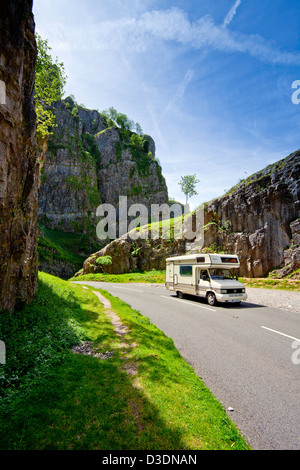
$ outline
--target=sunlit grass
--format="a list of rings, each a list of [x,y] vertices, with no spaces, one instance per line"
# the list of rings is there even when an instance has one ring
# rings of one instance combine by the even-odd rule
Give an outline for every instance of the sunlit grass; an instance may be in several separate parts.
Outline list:
[[[70,281],[77,281],[86,280],[104,282],[111,282],[126,283],[130,282],[153,283],[165,283],[165,270],[159,271],[153,270],[151,271],[139,272],[120,274],[116,275],[112,274],[99,273],[83,275],[71,278]]]
[[[44,449],[75,450],[120,450],[247,449],[246,443],[220,404],[181,356],[170,339],[146,318],[125,303],[101,290],[110,301],[113,309],[130,331],[125,337],[119,338],[102,305],[90,288],[86,289],[46,274],[40,273],[38,294],[32,304],[15,313],[1,312],[0,337],[5,342],[7,349],[7,363],[0,366],[1,391],[0,396],[0,450],[40,450]],[[91,341],[99,351],[113,353],[106,359],[73,353],[71,347],[84,341]],[[136,365],[137,375],[132,377],[126,373],[125,364]],[[134,346],[123,349],[123,342]]]

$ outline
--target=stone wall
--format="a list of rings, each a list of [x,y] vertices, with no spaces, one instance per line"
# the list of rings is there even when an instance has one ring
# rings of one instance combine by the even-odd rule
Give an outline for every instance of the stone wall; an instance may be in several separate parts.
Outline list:
[[[36,120],[33,98],[36,49],[34,34],[35,27],[32,12],[32,0],[5,0],[0,3],[0,82],[1,86],[0,117],[1,122],[0,131],[0,309],[6,309],[13,310],[16,305],[22,304],[32,299],[36,291],[37,283],[37,215],[39,172],[34,139]]]

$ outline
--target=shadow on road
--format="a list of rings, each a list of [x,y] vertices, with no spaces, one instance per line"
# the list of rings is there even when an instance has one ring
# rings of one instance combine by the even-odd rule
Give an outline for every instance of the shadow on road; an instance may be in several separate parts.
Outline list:
[[[265,308],[266,306],[264,305],[247,302],[244,301],[240,303],[242,304],[232,303],[218,303],[213,307],[228,308],[242,309],[249,308]],[[183,299],[188,300],[205,305],[209,305],[208,304],[205,298],[197,297],[192,295],[186,294],[185,294],[183,298]],[[172,294],[171,297],[176,298],[178,297],[174,294]],[[177,300],[180,301],[180,299]]]

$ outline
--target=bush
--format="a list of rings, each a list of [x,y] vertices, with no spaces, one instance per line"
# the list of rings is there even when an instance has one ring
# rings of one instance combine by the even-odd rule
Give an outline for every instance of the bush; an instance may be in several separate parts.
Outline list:
[[[110,265],[112,264],[112,260],[111,256],[107,255],[108,256],[101,256],[96,259],[96,264],[104,266]]]

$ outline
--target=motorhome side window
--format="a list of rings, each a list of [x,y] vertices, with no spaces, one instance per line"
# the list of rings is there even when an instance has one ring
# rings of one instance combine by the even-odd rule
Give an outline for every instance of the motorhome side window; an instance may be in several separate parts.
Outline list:
[[[180,275],[185,276],[192,276],[192,266],[191,266],[184,265],[180,266]]]
[[[205,280],[209,280],[209,275],[208,270],[201,270],[201,279]]]

